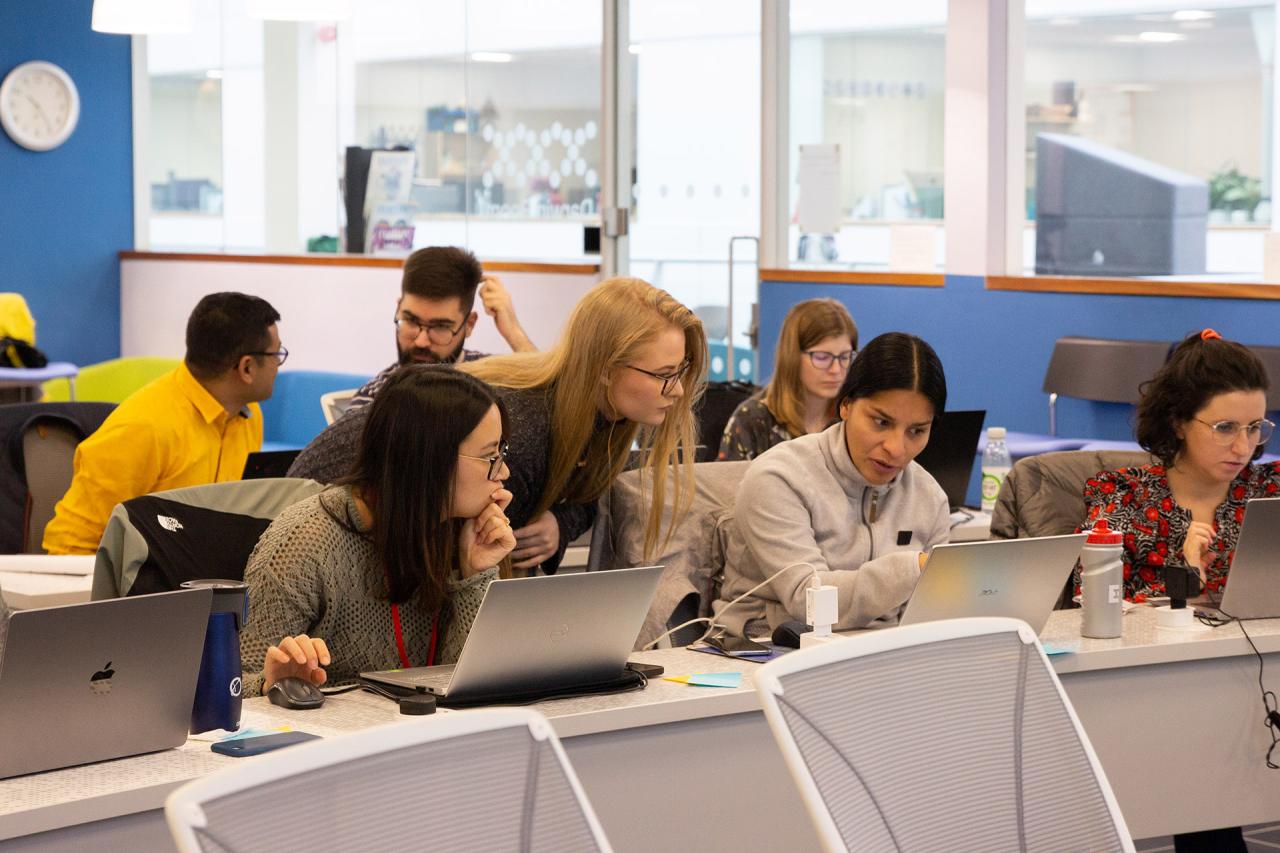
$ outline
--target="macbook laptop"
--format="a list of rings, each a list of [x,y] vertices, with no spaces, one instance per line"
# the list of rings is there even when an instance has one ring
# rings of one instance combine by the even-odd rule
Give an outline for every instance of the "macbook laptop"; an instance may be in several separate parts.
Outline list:
[[[402,689],[421,690],[453,700],[464,700],[471,697],[510,694],[542,688],[597,683],[621,677],[654,595],[664,567],[656,566],[492,581],[487,591],[456,664],[360,674],[362,679]]]
[[[931,474],[946,493],[950,509],[954,511],[964,506],[976,461],[975,449],[979,442],[986,414],[985,410],[970,411],[946,411],[932,424],[928,444],[914,460]]]
[[[900,619],[903,625],[951,618],[996,616],[1017,618],[1026,622],[1038,633],[1044,628],[1066,580],[1071,573],[1087,535],[1082,533],[1046,537],[949,544],[935,546]]]
[[[1245,514],[1220,605],[1222,613],[1238,619],[1280,617],[1280,565],[1280,498],[1266,498],[1247,501]]]
[[[186,741],[212,599],[211,589],[198,589],[15,612],[11,617],[0,663],[0,778],[177,747]]]

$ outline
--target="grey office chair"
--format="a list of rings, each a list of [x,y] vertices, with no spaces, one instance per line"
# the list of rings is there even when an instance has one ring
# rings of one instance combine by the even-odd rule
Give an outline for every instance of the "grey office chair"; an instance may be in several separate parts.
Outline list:
[[[30,423],[22,434],[22,453],[27,486],[27,495],[24,524],[24,553],[44,553],[42,543],[45,526],[53,518],[56,505],[66,493],[72,483],[74,453],[83,436],[77,426],[67,421],[41,419]]]
[[[947,620],[860,634],[783,656],[760,667],[753,678],[765,713],[826,850],[909,851],[962,850],[1134,850],[1125,822],[1090,744],[1033,631],[1020,620],[987,618]]]
[[[529,709],[485,709],[428,717],[312,742],[234,765],[175,790],[165,802],[166,818],[179,850],[188,853],[246,853],[290,849],[311,851],[406,851],[610,851],[610,846],[547,719]]]
[[[1170,342],[1126,340],[1068,336],[1056,340],[1043,383],[1043,391],[1049,395],[1049,434],[1057,436],[1056,403],[1060,395],[1095,401],[1137,404],[1140,398],[1139,386],[1152,378],[1166,360],[1170,346]]]
[[[1268,412],[1280,411],[1280,346],[1246,345],[1262,361],[1270,380],[1270,387],[1267,393],[1266,408]]]

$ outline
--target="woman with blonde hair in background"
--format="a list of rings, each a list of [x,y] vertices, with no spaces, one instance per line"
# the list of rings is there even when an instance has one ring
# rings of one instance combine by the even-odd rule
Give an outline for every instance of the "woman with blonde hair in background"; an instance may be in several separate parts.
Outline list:
[[[633,444],[637,446],[651,501],[645,532],[645,554],[652,555],[663,540],[663,510],[670,487],[674,527],[693,498],[693,449],[697,441],[692,408],[704,385],[707,346],[702,324],[695,314],[666,292],[636,278],[614,278],[595,286],[576,305],[557,344],[548,351],[495,356],[460,368],[492,385],[509,409],[512,436],[511,479],[517,546],[511,555],[516,569],[555,570],[567,544],[591,526],[597,500],[627,465]]]
[[[727,422],[720,445],[718,460],[750,460],[776,444],[807,434],[820,432],[836,420],[836,397],[857,351],[858,335],[856,324],[842,304],[830,297],[799,302],[789,310],[782,325],[776,350],[773,378],[764,389],[739,405]]]
[[[674,507],[674,525],[693,499],[693,449],[696,443],[692,406],[704,387],[707,346],[702,325],[694,313],[667,293],[637,278],[614,278],[601,283],[586,294],[573,309],[558,343],[549,350],[489,357],[457,367],[491,385],[506,409],[509,427],[508,488],[514,496],[506,510],[518,542],[511,556],[517,570],[556,571],[567,545],[592,526],[596,500],[627,465],[633,446],[637,446],[652,503],[646,525],[645,552],[652,555],[664,537],[662,526],[664,503]],[[330,482],[346,473],[354,457],[364,417],[360,408],[334,422],[299,457],[289,474]]]

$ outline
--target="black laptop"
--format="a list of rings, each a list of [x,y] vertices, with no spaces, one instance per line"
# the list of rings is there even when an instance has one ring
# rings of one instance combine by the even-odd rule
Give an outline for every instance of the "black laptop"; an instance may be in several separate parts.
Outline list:
[[[248,455],[242,476],[243,480],[286,477],[292,464],[302,450],[296,449],[286,450],[253,452]]]
[[[915,459],[939,484],[946,494],[950,508],[954,511],[964,506],[975,465],[976,454],[986,414],[985,410],[971,411],[947,411],[934,421],[927,446]]]

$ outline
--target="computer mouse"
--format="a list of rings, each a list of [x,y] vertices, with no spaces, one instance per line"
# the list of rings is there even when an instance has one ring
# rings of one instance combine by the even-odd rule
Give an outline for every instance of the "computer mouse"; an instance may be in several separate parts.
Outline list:
[[[273,704],[292,710],[302,710],[317,709],[323,705],[326,697],[318,688],[306,680],[294,676],[276,681],[268,691],[267,696]]]
[[[773,632],[772,641],[774,645],[790,648],[800,648],[800,634],[812,632],[812,626],[798,620],[791,620],[778,625]]]

